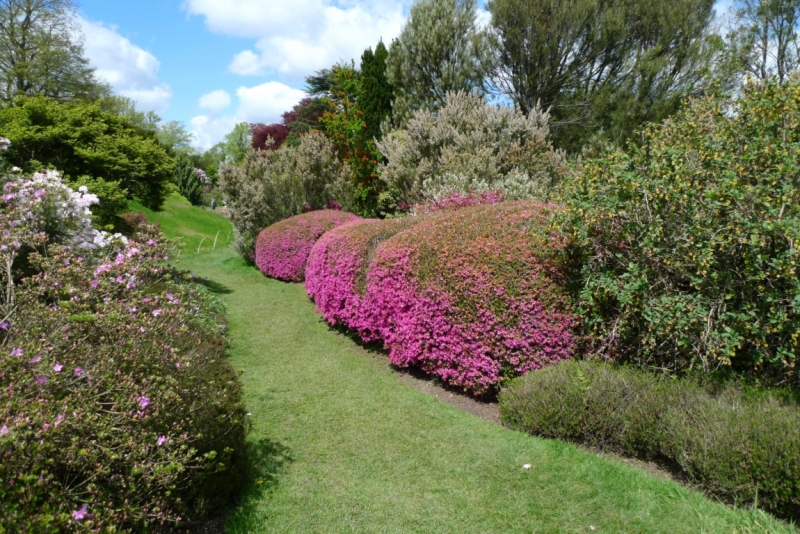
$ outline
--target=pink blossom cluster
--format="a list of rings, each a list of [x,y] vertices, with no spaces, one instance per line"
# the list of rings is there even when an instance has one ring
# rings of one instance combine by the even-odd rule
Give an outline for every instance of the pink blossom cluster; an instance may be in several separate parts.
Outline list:
[[[318,210],[294,216],[274,224],[261,231],[256,242],[254,259],[259,270],[267,276],[289,282],[303,282],[306,264],[310,251],[318,239],[326,232],[336,227],[359,218],[351,213],[333,210]]]
[[[504,201],[504,195],[502,191],[491,191],[471,191],[465,194],[456,191],[443,198],[436,200],[426,200],[414,206],[413,209],[414,213],[421,214],[443,210],[456,210],[461,208],[487,204],[495,204]]]
[[[398,367],[418,367],[450,384],[479,395],[496,390],[507,379],[573,356],[575,316],[564,283],[558,252],[566,243],[547,232],[547,219],[553,207],[529,200],[482,205],[438,214],[404,226],[396,221],[361,221],[344,225],[322,237],[312,251],[306,271],[306,289],[327,321],[354,329],[364,341],[384,341],[391,362]]]

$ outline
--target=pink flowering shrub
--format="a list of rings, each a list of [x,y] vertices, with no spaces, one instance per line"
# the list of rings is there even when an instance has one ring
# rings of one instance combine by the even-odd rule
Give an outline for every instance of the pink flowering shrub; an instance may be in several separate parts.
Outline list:
[[[359,303],[357,320],[348,318],[365,341],[384,340],[392,363],[400,367],[417,366],[447,383],[477,394],[491,393],[510,378],[573,356],[575,340],[573,331],[576,321],[564,283],[558,252],[566,244],[546,231],[551,207],[531,200],[478,206],[445,213],[413,226],[379,245],[366,275],[366,294]]]
[[[448,210],[452,210],[485,204],[495,204],[504,201],[504,192],[491,190],[489,191],[471,191],[464,193],[454,191],[443,198],[437,200],[433,199],[424,201],[414,206],[413,211],[418,214],[422,214],[437,211]]]
[[[382,220],[358,220],[344,224],[324,234],[313,247],[308,259],[305,275],[305,284],[308,295],[316,304],[317,309],[330,324],[341,325],[354,330],[365,329],[367,325],[362,324],[362,313],[361,309],[366,282],[367,269],[377,247],[380,243],[417,223],[422,217],[407,216],[402,218]]]
[[[325,209],[306,213],[291,217],[267,227],[259,233],[255,248],[255,262],[260,271],[270,277],[289,282],[303,282],[306,264],[310,251],[318,239],[326,232],[345,223],[359,219],[356,215],[341,211]]]
[[[92,251],[49,244],[46,256],[31,252],[28,263],[35,273],[23,281],[16,278],[15,302],[4,301],[0,329],[0,532],[79,532],[168,531],[197,522],[236,491],[242,477],[246,421],[237,374],[225,361],[224,310],[220,302],[189,276],[166,265],[167,254],[154,228],[144,227],[125,244]]]

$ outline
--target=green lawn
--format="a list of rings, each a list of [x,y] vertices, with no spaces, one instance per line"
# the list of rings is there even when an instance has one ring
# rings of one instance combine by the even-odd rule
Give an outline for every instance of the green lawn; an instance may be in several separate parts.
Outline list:
[[[301,284],[287,284],[267,279],[246,264],[228,247],[206,248],[198,255],[195,244],[179,257],[179,265],[209,280],[228,305],[232,364],[242,372],[246,403],[252,415],[253,480],[240,506],[229,514],[226,532],[303,533],[307,532],[466,533],[547,532],[693,532],[793,532],[791,528],[762,513],[723,506],[675,484],[629,466],[589,454],[565,443],[533,438],[466,414],[400,382],[382,357],[367,353],[345,336],[330,329],[319,319]],[[228,226],[227,221],[208,211],[190,207],[171,198],[165,212],[153,215],[170,235],[192,236],[196,241]]]

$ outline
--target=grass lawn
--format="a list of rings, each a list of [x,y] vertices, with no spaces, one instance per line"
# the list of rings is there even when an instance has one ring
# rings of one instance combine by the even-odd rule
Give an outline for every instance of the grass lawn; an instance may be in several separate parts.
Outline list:
[[[288,284],[267,279],[246,264],[227,246],[204,247],[199,255],[195,251],[200,240],[230,226],[227,221],[210,211],[193,208],[171,196],[163,213],[151,214],[170,236],[192,236],[178,263],[207,280],[228,305],[232,364],[242,372],[246,403],[252,415],[253,480],[240,506],[230,513],[225,530],[230,533],[361,532],[379,533],[646,532],[794,532],[792,528],[760,512],[726,507],[671,482],[626,465],[589,454],[567,444],[530,437],[464,413],[400,382],[384,358],[374,356],[326,326],[318,317],[301,284]]]

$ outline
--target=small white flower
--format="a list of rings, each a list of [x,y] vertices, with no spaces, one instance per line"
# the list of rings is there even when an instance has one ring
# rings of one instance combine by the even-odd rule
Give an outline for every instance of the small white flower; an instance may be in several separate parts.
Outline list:
[[[524,464],[522,467],[527,470],[531,468],[531,464]]]

